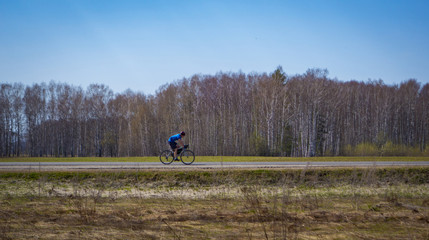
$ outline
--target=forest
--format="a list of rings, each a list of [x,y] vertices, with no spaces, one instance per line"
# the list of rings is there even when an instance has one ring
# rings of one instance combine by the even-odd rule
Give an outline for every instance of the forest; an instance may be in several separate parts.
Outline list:
[[[128,90],[122,93],[114,93],[108,86],[101,84],[92,84],[85,89],[65,83],[51,82],[25,86],[20,83],[9,84],[1,82],[0,101],[0,157],[24,156],[69,157],[103,157],[152,156],[167,148],[168,137],[183,130],[187,134],[185,140],[198,155],[233,156],[284,156],[301,157],[324,156],[429,156],[429,82],[423,85],[413,78],[396,85],[387,85],[382,80],[354,81],[341,81],[329,78],[327,69],[309,69],[304,74],[287,75],[280,66],[271,73],[218,73],[214,75],[196,75],[163,85],[152,95],[146,95],[138,91]]]

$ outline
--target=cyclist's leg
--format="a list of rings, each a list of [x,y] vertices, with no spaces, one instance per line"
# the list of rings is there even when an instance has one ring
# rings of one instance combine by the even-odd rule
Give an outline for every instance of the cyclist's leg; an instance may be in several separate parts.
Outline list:
[[[171,148],[174,153],[173,158],[174,156],[174,160],[177,159],[177,148],[178,150],[177,145],[177,143],[175,142],[169,142]]]
[[[178,149],[177,147],[174,151],[174,160],[177,160],[177,153]]]

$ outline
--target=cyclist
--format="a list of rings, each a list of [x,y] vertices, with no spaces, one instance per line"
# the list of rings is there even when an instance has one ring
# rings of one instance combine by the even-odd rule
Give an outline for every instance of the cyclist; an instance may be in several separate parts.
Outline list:
[[[169,143],[171,148],[174,152],[174,161],[179,161],[179,159],[177,157],[177,150],[178,150],[176,141],[178,141],[181,146],[184,147],[184,142],[183,144],[182,138],[185,137],[185,133],[184,131],[180,132],[182,133],[176,134],[172,136],[168,139],[168,143]]]

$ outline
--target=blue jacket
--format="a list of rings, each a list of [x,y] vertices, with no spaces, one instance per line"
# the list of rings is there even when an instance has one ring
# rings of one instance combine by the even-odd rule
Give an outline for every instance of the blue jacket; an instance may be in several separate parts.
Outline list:
[[[174,142],[180,139],[181,139],[181,137],[180,133],[175,135],[174,135],[169,138],[168,141],[169,142]]]

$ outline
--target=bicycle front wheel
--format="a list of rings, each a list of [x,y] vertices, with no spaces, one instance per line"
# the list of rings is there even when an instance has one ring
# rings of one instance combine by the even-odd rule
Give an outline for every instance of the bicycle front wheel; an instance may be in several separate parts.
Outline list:
[[[192,164],[194,162],[195,158],[195,154],[190,150],[184,150],[180,156],[181,161],[185,164],[188,165]]]
[[[166,164],[171,164],[173,161],[174,157],[171,151],[167,150],[165,150],[160,154],[159,158],[162,163],[168,165]]]

